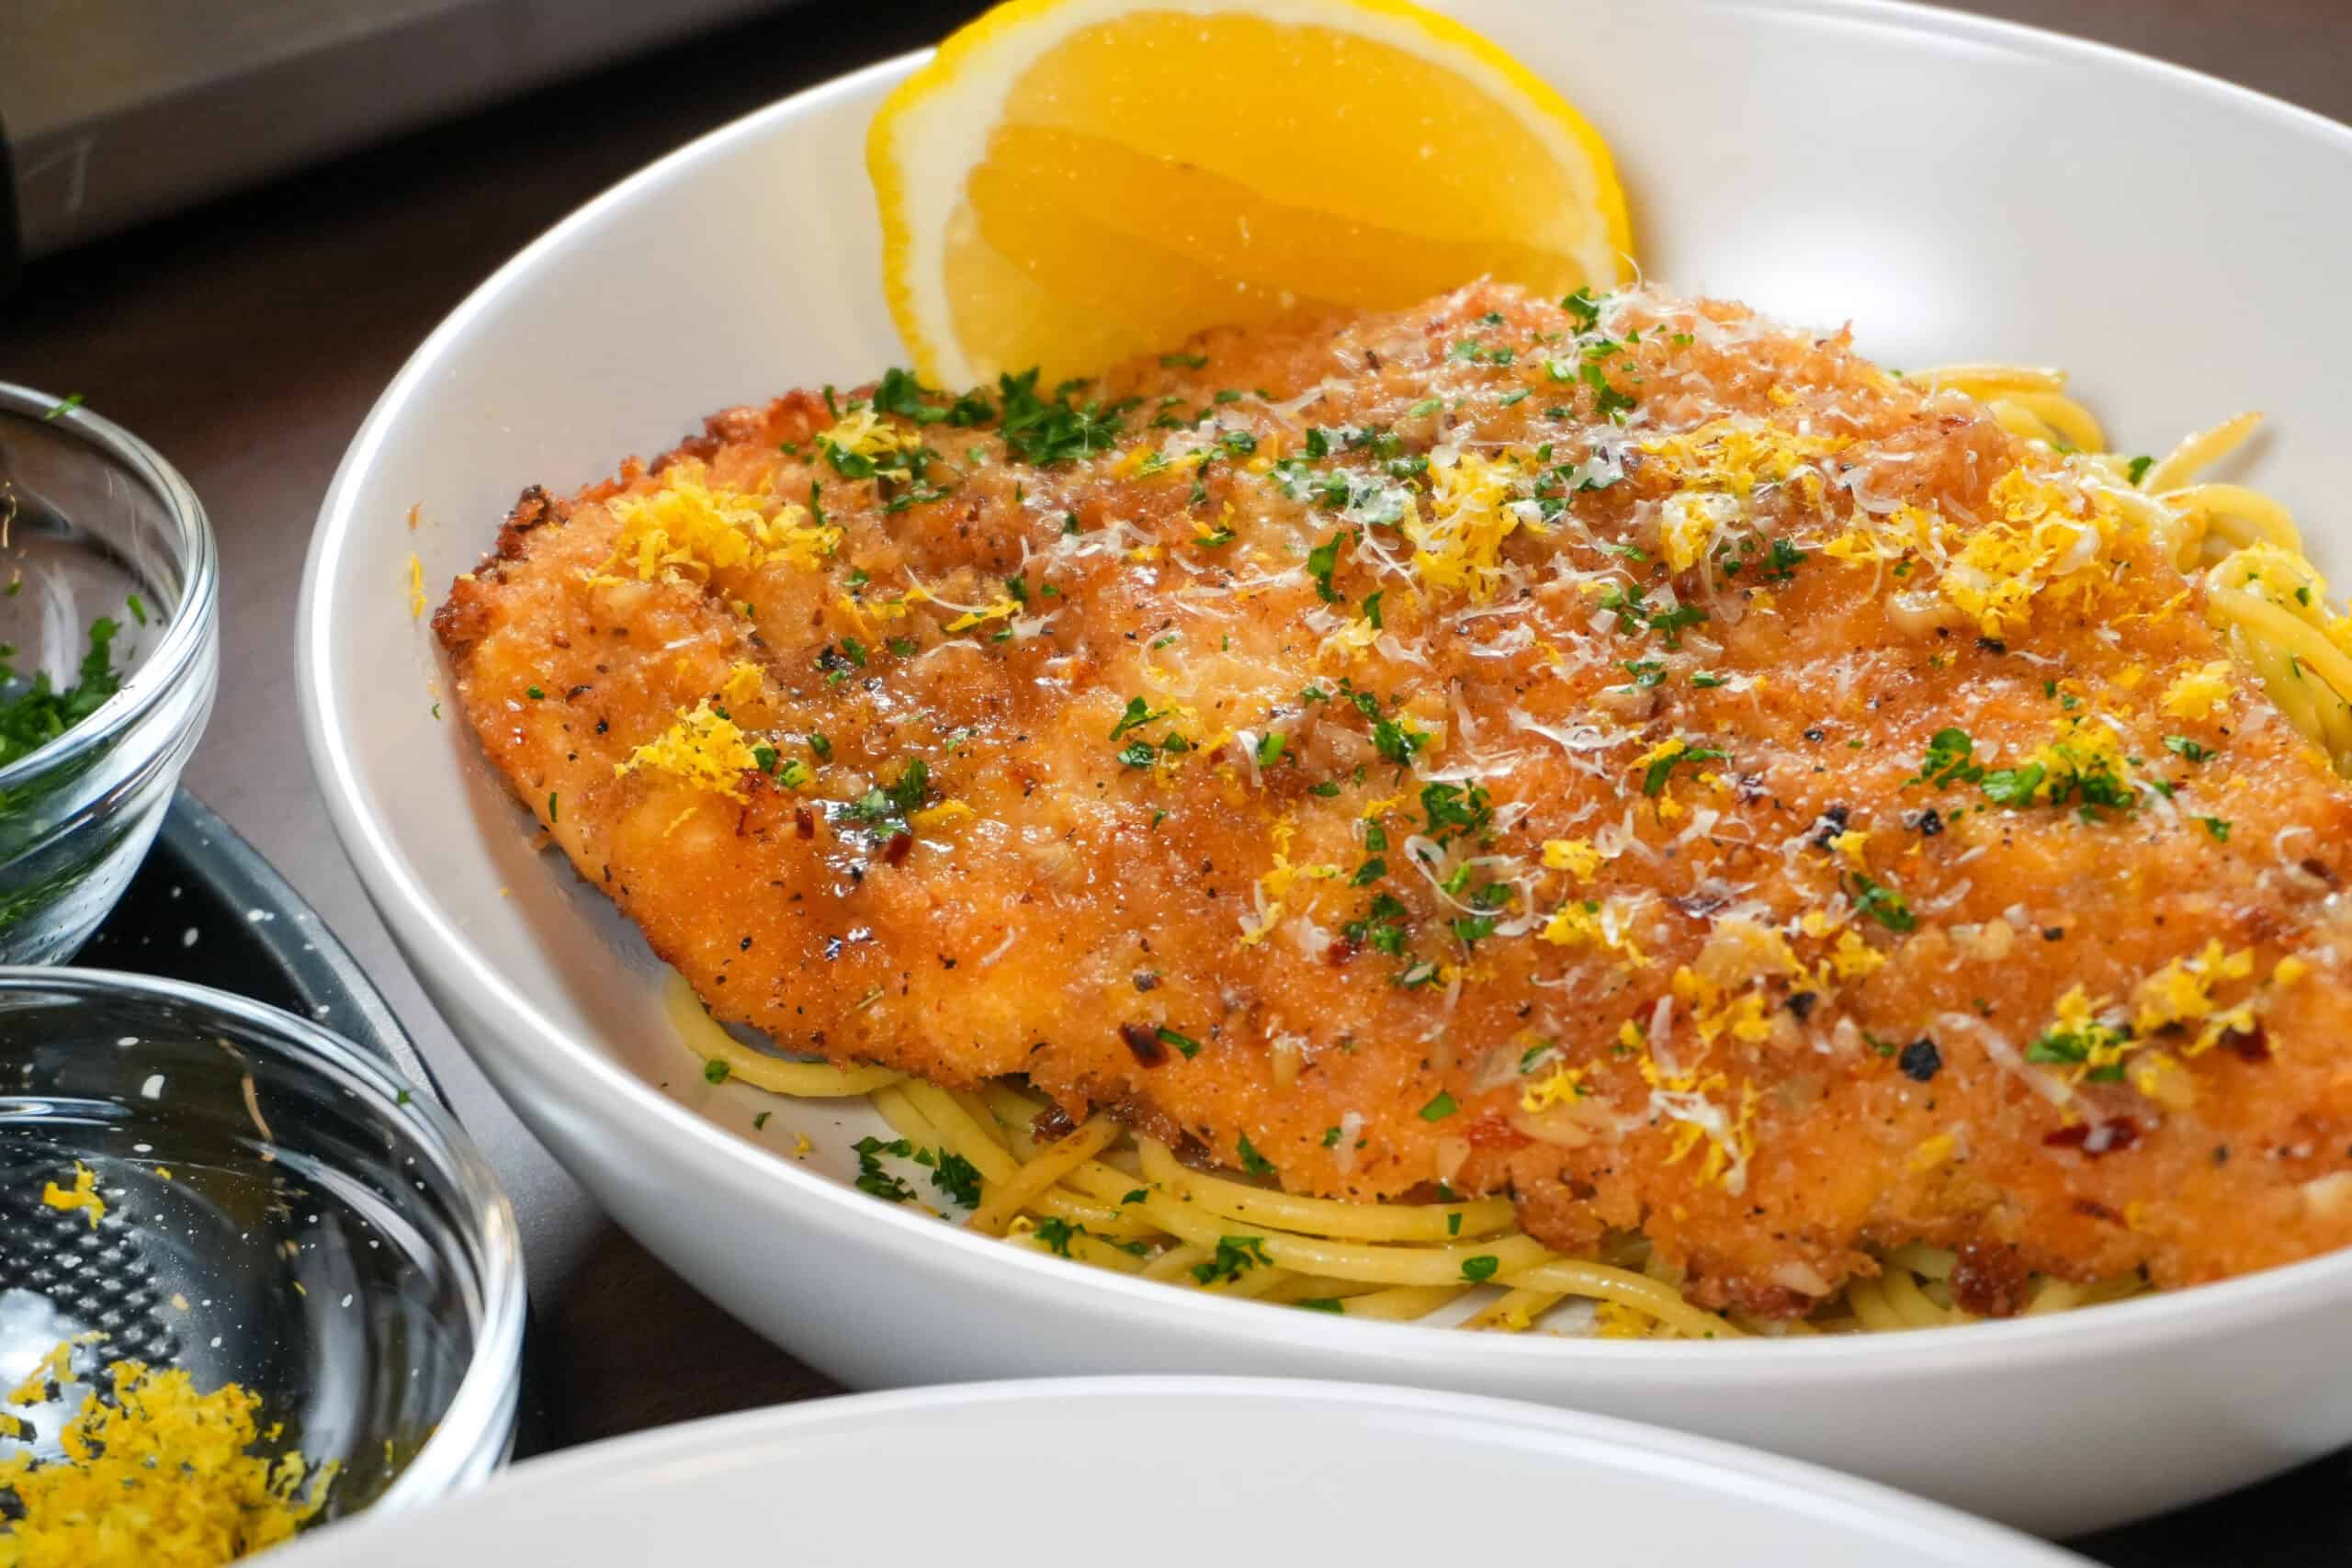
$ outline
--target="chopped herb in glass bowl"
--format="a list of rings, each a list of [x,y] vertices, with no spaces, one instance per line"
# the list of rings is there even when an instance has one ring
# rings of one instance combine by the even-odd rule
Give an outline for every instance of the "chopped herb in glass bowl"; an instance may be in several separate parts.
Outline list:
[[[69,400],[0,383],[0,964],[52,963],[69,957],[113,907],[151,840],[209,711],[217,677],[217,570],[213,539],[200,506],[184,480],[138,438]]]

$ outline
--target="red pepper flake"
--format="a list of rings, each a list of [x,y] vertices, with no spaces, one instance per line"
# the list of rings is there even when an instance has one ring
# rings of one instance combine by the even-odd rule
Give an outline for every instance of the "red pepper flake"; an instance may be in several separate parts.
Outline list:
[[[1159,1040],[1156,1031],[1149,1026],[1132,1022],[1120,1025],[1118,1031],[1120,1037],[1141,1065],[1148,1067],[1162,1065],[1168,1058],[1168,1050]]]
[[[1531,1145],[1534,1140],[1515,1127],[1502,1115],[1487,1114],[1470,1122],[1462,1129],[1462,1136],[1475,1148],[1517,1149]]]
[[[901,831],[892,834],[885,844],[883,857],[887,863],[894,867],[902,866],[910,856],[913,840],[911,833]]]
[[[2020,1312],[2029,1301],[2030,1273],[2016,1247],[1972,1241],[1960,1248],[1949,1282],[1955,1303],[1967,1312],[1984,1317],[2008,1317]]]

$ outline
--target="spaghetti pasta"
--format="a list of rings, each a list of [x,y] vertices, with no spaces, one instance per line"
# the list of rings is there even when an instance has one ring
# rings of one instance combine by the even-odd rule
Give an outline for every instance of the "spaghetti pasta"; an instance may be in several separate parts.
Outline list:
[[[1373,1320],[1452,1322],[1466,1328],[1512,1332],[1544,1326],[1618,1337],[1708,1338],[1913,1330],[1973,1321],[1953,1297],[1954,1255],[1921,1246],[1898,1247],[1802,1322],[1769,1322],[1702,1310],[1658,1271],[1639,1236],[1613,1236],[1598,1257],[1566,1257],[1521,1230],[1509,1198],[1373,1204],[1300,1196],[1183,1165],[1166,1145],[1099,1115],[1055,1138],[1039,1131],[1057,1111],[1013,1079],[989,1083],[977,1093],[952,1091],[886,1069],[792,1060],[744,1044],[712,1020],[684,978],[671,976],[666,1003],[685,1044],[727,1077],[791,1099],[865,1099],[911,1148],[960,1158],[978,1173],[980,1196],[965,1223],[1008,1244],[1159,1282]],[[2202,591],[2202,611],[2291,722],[2352,774],[2352,622],[2333,612],[2290,512],[2260,491],[2198,477],[2245,444],[2260,422],[2249,412],[2189,436],[2162,458],[2127,460],[2108,452],[2102,427],[2055,371],[1999,365],[1954,365],[1911,377],[1981,400],[2002,427],[2027,440],[2074,454]],[[2113,1299],[2146,1288],[2136,1274],[2086,1285],[2035,1277],[2021,1310],[2038,1315]]]

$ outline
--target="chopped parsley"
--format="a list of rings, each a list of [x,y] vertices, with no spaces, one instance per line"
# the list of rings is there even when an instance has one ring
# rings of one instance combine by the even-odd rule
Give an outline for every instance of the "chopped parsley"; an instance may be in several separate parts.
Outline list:
[[[854,1184],[858,1190],[893,1202],[907,1202],[916,1198],[913,1190],[882,1166],[881,1157],[886,1155],[910,1158],[913,1153],[910,1142],[902,1138],[887,1143],[868,1135],[852,1146],[859,1160],[859,1173]]]
[[[1445,1119],[1454,1114],[1458,1109],[1457,1103],[1450,1092],[1442,1090],[1420,1109],[1419,1114],[1422,1121],[1433,1122]]]
[[[2216,754],[2213,750],[2189,737],[2182,735],[2169,735],[2165,737],[2163,742],[2167,750],[2193,763],[2202,763]]]
[[[933,1186],[957,1204],[968,1208],[978,1206],[983,1183],[981,1176],[977,1168],[958,1154],[943,1150],[939,1154],[929,1179]]]
[[[1341,543],[1348,536],[1344,530],[1310,550],[1307,559],[1308,571],[1314,579],[1319,599],[1326,603],[1336,603],[1340,596],[1332,586],[1332,578],[1337,567],[1339,550]]]
[[[898,780],[889,785],[873,784],[857,800],[836,807],[837,815],[871,827],[905,829],[905,818],[923,803],[929,791],[928,763],[919,757],[908,760]]]
[[[1242,1168],[1246,1173],[1255,1176],[1272,1175],[1276,1168],[1255,1150],[1245,1133],[1238,1136],[1238,1156]]]
[[[1263,1248],[1263,1238],[1257,1236],[1223,1236],[1217,1241],[1213,1258],[1193,1267],[1191,1273],[1197,1283],[1206,1285],[1220,1281],[1230,1282],[1238,1280],[1244,1271],[1261,1265],[1271,1267],[1271,1261]]]
[[[2047,771],[2041,763],[2030,763],[2022,767],[1996,770],[1983,774],[1983,787],[1987,798],[1997,806],[2015,807],[2029,804],[2045,781]]]
[[[1070,396],[1087,384],[1081,380],[1063,383],[1049,399],[1036,393],[1037,368],[1033,367],[1018,376],[1000,375],[1000,394],[1002,404],[1001,433],[1009,450],[1022,460],[1041,468],[1112,449],[1119,437],[1124,414],[1134,406],[1133,399],[1105,409],[1097,400],[1073,406]]]
[[[2131,1038],[2127,1032],[2094,1020],[2047,1032],[2029,1044],[2023,1056],[2028,1063],[2086,1066],[2086,1078],[2096,1082],[2119,1082],[2126,1077],[2121,1062],[2122,1048]]]
[[[955,427],[968,427],[983,423],[993,416],[993,411],[984,394],[973,392],[954,400],[946,408],[936,407],[926,400],[945,395],[922,386],[911,372],[895,367],[885,371],[872,400],[876,412],[896,415],[923,425],[943,422]]]
[[[1984,768],[1972,762],[1973,739],[1959,728],[1946,727],[1931,737],[1917,773],[1903,782],[1905,786],[1922,782],[1942,788],[1957,782],[1976,783],[1984,777]]]
[[[1861,872],[1848,873],[1856,908],[1886,929],[1897,932],[1909,932],[1916,927],[1916,919],[1902,893],[1892,886],[1880,883]]]
[[[1186,1059],[1190,1059],[1198,1055],[1201,1048],[1197,1042],[1170,1028],[1162,1026],[1154,1029],[1154,1037],[1159,1043],[1171,1047]]]
[[[1668,783],[1675,768],[1682,764],[1724,760],[1728,754],[1719,749],[1702,747],[1685,749],[1650,762],[1645,772],[1642,789],[1645,796],[1656,797],[1661,795]]]
[[[80,662],[74,682],[59,690],[45,671],[36,671],[26,688],[0,702],[0,767],[17,761],[90,716],[119,690],[122,675],[113,665],[110,648],[120,628],[117,621],[100,616],[90,627],[88,649]],[[0,685],[12,686],[21,679],[10,661],[14,650],[0,645]]]
[[[1681,631],[1708,619],[1705,611],[1694,604],[1680,603],[1661,610],[1646,604],[1646,587],[1634,583],[1629,591],[1614,582],[1609,584],[1599,602],[1600,608],[1617,615],[1619,629],[1628,635],[1637,635],[1645,629],[1662,634],[1667,649],[1679,649]]]
[[[2229,840],[2233,825],[2231,821],[2214,816],[2205,816],[2198,818],[2214,840],[2226,843]]]
[[[1140,695],[1131,697],[1127,702],[1121,716],[1109,735],[1110,739],[1116,741],[1130,730],[1164,717],[1167,710],[1157,710],[1150,708],[1146,699]]]
[[[1498,1270],[1500,1261],[1495,1255],[1478,1255],[1464,1259],[1461,1266],[1461,1276],[1467,1282],[1481,1283],[1492,1279]]]

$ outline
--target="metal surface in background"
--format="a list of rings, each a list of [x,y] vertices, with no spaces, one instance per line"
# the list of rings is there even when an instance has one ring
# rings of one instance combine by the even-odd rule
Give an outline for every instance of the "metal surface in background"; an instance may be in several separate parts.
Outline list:
[[[11,257],[38,257],[268,177],[789,1],[786,0],[0,0],[0,282],[7,284]]]

